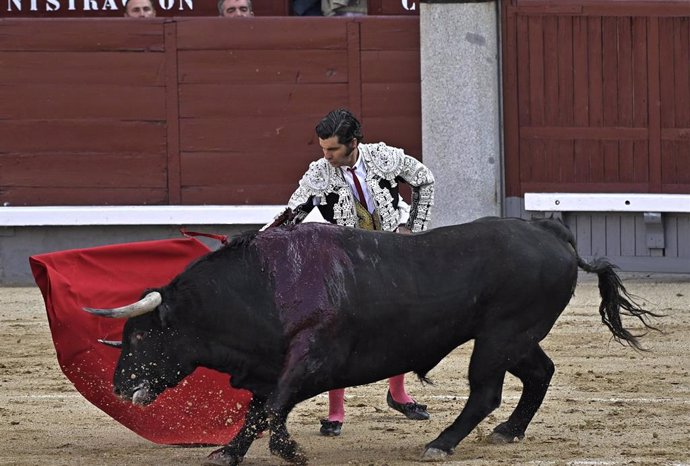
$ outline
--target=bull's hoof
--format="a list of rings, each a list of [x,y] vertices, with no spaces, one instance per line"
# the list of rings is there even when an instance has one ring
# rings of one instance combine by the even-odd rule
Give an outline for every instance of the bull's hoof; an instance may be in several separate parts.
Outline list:
[[[222,448],[213,452],[206,458],[205,465],[224,466],[235,466],[239,465],[242,461],[244,457],[239,457],[228,452]]]
[[[448,457],[449,453],[443,450],[437,448],[429,447],[424,452],[421,458],[422,461],[430,462],[437,461],[443,461]]]
[[[491,444],[498,445],[513,443],[518,442],[524,439],[524,435],[515,435],[494,431],[487,438],[487,442]]]
[[[275,455],[292,464],[303,465],[308,464],[308,459],[304,452],[294,440],[276,440],[272,435],[269,445],[270,452]]]

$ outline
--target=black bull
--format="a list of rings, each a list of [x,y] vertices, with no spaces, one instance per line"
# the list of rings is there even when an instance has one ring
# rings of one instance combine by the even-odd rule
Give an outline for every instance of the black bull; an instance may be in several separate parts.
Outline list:
[[[211,463],[237,465],[259,433],[270,428],[270,451],[293,463],[307,460],[286,430],[286,418],[296,404],[330,389],[365,384],[413,370],[422,380],[453,349],[474,338],[469,370],[470,395],[458,418],[425,448],[424,459],[443,458],[489,414],[500,405],[503,380],[507,371],[520,379],[524,387],[518,405],[508,419],[493,430],[493,440],[508,441],[522,437],[543,400],[555,367],[539,345],[568,303],[576,286],[578,267],[598,274],[601,297],[600,315],[615,339],[639,348],[638,339],[621,325],[621,313],[638,317],[647,328],[646,316],[655,315],[633,303],[608,261],[584,262],[577,254],[571,233],[560,222],[491,218],[410,235],[366,231],[321,224],[280,227],[241,236],[227,246],[196,261],[164,287],[151,291],[140,301],[124,308],[87,311],[111,317],[130,317],[123,330],[122,350],[113,380],[117,394],[139,404],[148,404],[167,388],[175,386],[199,365],[232,374],[232,385],[254,393],[243,428],[229,444],[208,456]]]

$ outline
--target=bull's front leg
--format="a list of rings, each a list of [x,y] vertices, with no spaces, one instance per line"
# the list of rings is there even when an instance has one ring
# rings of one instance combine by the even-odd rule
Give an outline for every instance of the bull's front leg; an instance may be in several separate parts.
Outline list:
[[[287,413],[269,412],[269,425],[271,430],[271,434],[269,442],[269,448],[272,454],[276,455],[288,462],[295,464],[306,465],[308,460],[305,454],[297,442],[291,438],[286,426],[287,418]]]
[[[266,399],[261,397],[253,396],[248,409],[243,427],[234,438],[225,446],[213,452],[208,456],[206,464],[225,466],[237,466],[243,459],[251,445],[260,433],[267,429],[268,424],[265,407],[266,405]]]
[[[289,346],[284,366],[274,393],[270,396],[267,405],[268,420],[271,431],[269,446],[271,453],[276,455],[289,462],[297,464],[307,464],[307,457],[297,443],[290,436],[286,426],[288,415],[298,401],[296,394],[301,393],[301,387],[307,375],[308,353],[308,336],[306,331],[294,338]]]

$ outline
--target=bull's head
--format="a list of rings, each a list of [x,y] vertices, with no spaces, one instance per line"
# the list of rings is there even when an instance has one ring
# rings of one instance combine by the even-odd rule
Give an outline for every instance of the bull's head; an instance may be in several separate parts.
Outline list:
[[[170,310],[163,300],[161,293],[155,291],[149,293],[140,300],[132,304],[118,308],[110,309],[83,308],[84,310],[95,315],[112,318],[128,318],[123,330],[121,346],[122,351],[117,364],[113,381],[115,394],[136,404],[147,405],[154,401],[165,389],[176,385],[195,369],[192,363],[193,345],[183,332],[170,322]],[[111,346],[118,346],[118,342],[102,342]]]

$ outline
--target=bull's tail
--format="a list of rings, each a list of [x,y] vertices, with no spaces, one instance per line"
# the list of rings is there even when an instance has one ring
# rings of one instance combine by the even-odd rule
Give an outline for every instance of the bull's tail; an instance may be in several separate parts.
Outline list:
[[[599,309],[602,321],[612,333],[615,340],[621,343],[626,343],[639,350],[644,350],[637,339],[642,335],[635,335],[622,326],[621,315],[633,316],[639,319],[647,329],[659,330],[648,323],[649,317],[660,317],[660,315],[645,309],[635,302],[633,297],[629,294],[615,270],[616,266],[605,259],[596,259],[590,263],[586,262],[577,254],[578,266],[587,272],[597,274],[600,294],[602,300]]]

